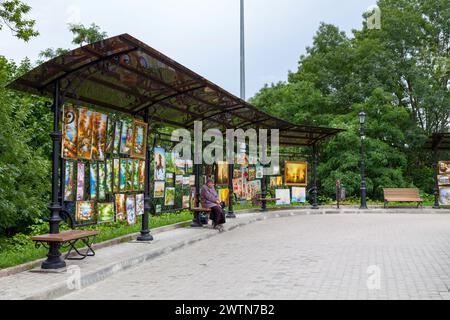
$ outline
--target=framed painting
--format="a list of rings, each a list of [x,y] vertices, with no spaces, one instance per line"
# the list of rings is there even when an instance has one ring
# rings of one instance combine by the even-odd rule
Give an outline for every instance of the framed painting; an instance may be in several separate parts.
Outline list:
[[[170,172],[166,172],[166,177],[165,181],[168,187],[169,186],[174,186],[174,173]]]
[[[218,189],[218,195],[219,201],[224,202],[226,206],[229,202],[229,190],[228,188]]]
[[[127,195],[125,196],[126,210],[126,216],[127,224],[130,225],[134,225],[136,222],[136,209],[135,196],[133,195]]]
[[[450,187],[440,187],[439,190],[439,201],[440,205],[446,206],[450,206]]]
[[[189,178],[189,185],[191,186],[195,186],[195,175],[190,175]]]
[[[155,181],[154,184],[154,198],[163,198],[164,196],[165,186],[165,182],[163,181]]]
[[[113,168],[113,159],[110,159],[106,160],[106,193],[110,194],[111,193],[113,192],[113,179],[114,175]]]
[[[92,119],[93,117],[93,129],[92,144],[92,148],[91,159],[103,161],[105,159],[106,147],[107,126],[107,122],[108,118],[106,114],[98,113],[100,112],[93,112]]]
[[[138,172],[139,178],[139,189],[140,191],[144,191],[145,187],[145,162],[144,160],[140,160],[139,163],[139,174]]]
[[[132,143],[133,139],[132,137],[133,133],[133,127],[130,120],[122,120],[120,140],[120,153],[130,155],[132,147]]]
[[[113,159],[113,192],[120,192],[120,159]]]
[[[291,190],[291,195],[292,203],[305,203],[306,201],[306,188],[304,187],[292,187]]]
[[[77,143],[78,135],[77,130],[78,116],[77,109],[73,106],[63,106],[63,119],[62,132],[63,136],[62,149],[62,157],[69,159],[77,159]]]
[[[74,168],[75,162],[73,161],[66,161],[65,164],[65,170],[64,197],[64,201],[74,201],[75,199],[75,166]]]
[[[132,157],[140,159],[145,159],[146,155],[147,135],[147,130],[148,126],[147,123],[138,120],[134,120],[133,137],[132,151],[131,153]]]
[[[278,205],[286,205],[290,204],[290,190],[288,189],[276,189],[275,192],[275,198],[277,198],[276,203]]]
[[[115,212],[116,222],[119,222],[124,221],[125,215],[125,195],[123,194],[116,194],[115,197]]]
[[[126,159],[126,175],[125,173],[126,184],[125,191],[128,192],[132,191],[133,189],[133,177],[134,179],[133,171],[133,167],[134,161],[131,159]]]
[[[105,200],[106,196],[107,183],[106,180],[106,163],[104,162],[99,162],[98,165],[98,199],[101,200]]]
[[[307,186],[307,162],[301,161],[285,161],[285,167],[284,182],[286,186]]]
[[[90,183],[89,186],[90,198],[92,200],[96,200],[97,198],[98,178],[97,174],[98,166],[96,162],[93,162],[89,164],[90,170],[90,176],[89,174],[90,180],[89,179]]]
[[[183,179],[182,184],[185,185],[190,185],[190,176],[183,176]]]
[[[127,164],[127,159],[120,159],[120,163],[119,176],[120,176],[119,181],[119,192],[125,192],[126,190],[126,182]]]
[[[184,175],[186,171],[186,161],[182,159],[177,159],[179,158],[175,159],[175,173],[178,175]]]
[[[182,198],[182,209],[188,209],[190,204],[190,196],[188,195],[183,195]]]
[[[113,152],[114,144],[115,126],[115,122],[110,115],[107,120],[106,140],[106,149],[105,151],[108,155],[109,154]]]
[[[144,198],[144,194],[136,194],[135,203],[136,201],[136,214],[137,216],[145,214],[144,213],[144,203],[145,205]]]
[[[81,162],[77,162],[77,181],[76,196],[76,200],[79,201],[84,200],[85,194],[85,174],[86,176],[85,169],[85,164]]]
[[[175,200],[175,188],[173,187],[167,187],[165,190],[165,200],[164,205],[167,206],[174,206]]]
[[[256,179],[256,168],[254,167],[249,167],[248,170],[248,181],[252,181]]]
[[[449,185],[450,183],[450,175],[438,175],[438,184],[441,185]]]
[[[270,186],[273,187],[282,186],[283,184],[283,177],[281,176],[271,176],[270,179]]]
[[[92,112],[86,108],[79,108],[78,111],[78,127],[77,134],[78,132],[77,143],[77,154],[78,158],[87,160],[91,159],[92,148],[93,126],[93,121]]]
[[[192,174],[193,172],[193,160],[185,160],[186,162],[186,174]]]
[[[113,154],[118,155],[119,155],[120,151],[121,134],[122,122],[120,121],[115,121],[114,130],[113,142],[113,146],[112,150]]]
[[[438,164],[439,171],[439,175],[443,175],[450,174],[450,161],[439,161]]]
[[[140,182],[139,178],[139,160],[133,160],[133,169],[132,173],[133,177],[132,182],[133,180],[133,186],[132,190],[135,192],[140,191],[139,186]]]
[[[75,219],[78,223],[89,222],[93,220],[95,216],[95,202],[93,201],[78,201],[76,205],[76,212]]]
[[[227,162],[223,161],[218,161],[216,167],[216,177],[215,182],[216,180],[216,185],[228,185],[228,166]]]
[[[98,223],[105,223],[114,222],[114,203],[112,202],[110,203],[99,203],[97,204],[98,212]]]
[[[166,154],[164,149],[160,147],[155,147],[154,150],[154,180],[157,181],[163,181],[165,180],[166,168]]]
[[[181,175],[176,175],[175,178],[175,184],[178,185],[182,185],[183,183],[183,176]]]

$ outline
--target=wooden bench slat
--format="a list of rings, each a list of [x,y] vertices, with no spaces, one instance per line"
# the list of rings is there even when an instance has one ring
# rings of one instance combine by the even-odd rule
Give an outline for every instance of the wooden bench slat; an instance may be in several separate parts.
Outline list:
[[[189,209],[194,212],[210,212],[211,210],[211,208],[204,208],[197,207]]]
[[[32,239],[33,241],[50,242],[63,242],[95,236],[98,234],[98,231],[90,230],[69,230],[56,234],[49,234],[33,236]]]

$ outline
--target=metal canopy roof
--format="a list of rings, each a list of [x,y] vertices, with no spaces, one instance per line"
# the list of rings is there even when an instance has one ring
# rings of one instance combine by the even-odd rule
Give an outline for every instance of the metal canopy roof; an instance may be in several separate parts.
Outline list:
[[[203,129],[218,128],[222,130],[229,128],[263,128],[280,130],[280,145],[310,146],[321,140],[345,130],[339,129],[296,125],[269,115],[228,92],[126,33],[78,48],[44,63],[11,83],[8,87],[40,95],[53,96],[55,81],[59,80],[63,100],[79,103],[91,104],[104,109],[122,112],[136,116],[148,109],[152,121],[159,122],[178,127],[192,128],[195,120],[203,120]]]
[[[448,132],[446,133],[435,133],[429,137],[424,147],[426,149],[430,149],[432,150],[436,148],[436,150],[450,150],[450,133]]]

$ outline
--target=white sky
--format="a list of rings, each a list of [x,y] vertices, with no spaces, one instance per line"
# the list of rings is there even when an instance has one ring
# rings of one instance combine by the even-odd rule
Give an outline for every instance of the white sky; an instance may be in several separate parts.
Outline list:
[[[78,21],[86,25],[94,22],[111,36],[123,33],[128,33],[156,49],[234,94],[239,96],[239,0],[101,0],[23,0],[32,6],[30,17],[35,18],[40,36],[26,43],[11,36],[9,29],[0,30],[0,54],[18,61],[28,56],[32,61],[36,60],[40,51],[49,47],[74,48],[71,43],[72,37],[65,24],[70,21]],[[286,81],[288,70],[296,70],[299,57],[311,43],[320,22],[333,23],[348,33],[353,29],[360,29],[362,25],[362,14],[371,5],[375,4],[376,0],[245,0],[246,62],[246,92],[247,98],[251,97],[266,83]]]

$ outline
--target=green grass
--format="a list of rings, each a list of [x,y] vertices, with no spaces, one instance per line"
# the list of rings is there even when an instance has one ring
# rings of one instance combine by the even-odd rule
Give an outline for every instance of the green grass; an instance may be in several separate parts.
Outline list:
[[[40,247],[36,248],[29,235],[19,234],[12,238],[8,239],[4,238],[0,240],[0,269],[9,267],[40,259],[46,257],[47,251],[44,247]],[[129,226],[125,224],[118,223],[97,225],[84,228],[82,229],[98,230],[99,234],[96,238],[96,243],[97,243],[109,240],[129,234],[139,232],[141,228],[140,216],[135,225]],[[188,211],[183,211],[179,213],[169,213],[150,217],[150,229],[156,228],[181,222],[187,221],[192,219],[192,214]],[[67,229],[67,227],[63,227],[62,229]],[[66,252],[67,250],[62,250],[62,252]]]

